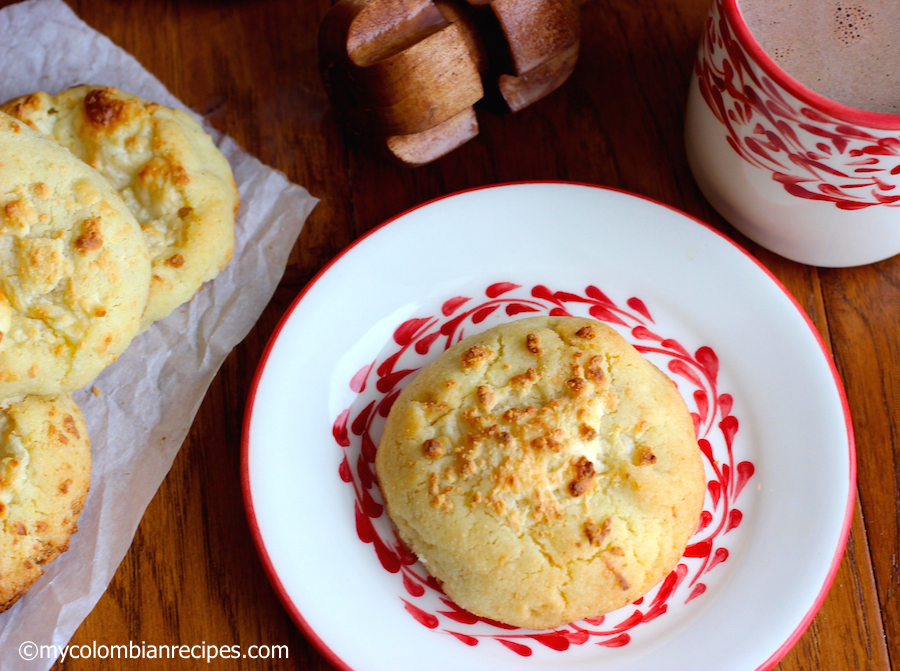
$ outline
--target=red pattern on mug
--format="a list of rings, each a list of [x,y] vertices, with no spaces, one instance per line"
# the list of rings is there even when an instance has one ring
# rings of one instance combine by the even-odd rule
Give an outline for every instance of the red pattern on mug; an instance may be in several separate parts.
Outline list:
[[[900,206],[900,193],[896,193],[896,176],[900,171],[900,136],[877,137],[867,130],[808,106],[779,87],[763,72],[751,65],[752,60],[735,36],[735,27],[723,9],[721,0],[717,0],[705,25],[695,66],[700,93],[712,112],[724,127],[728,142],[737,154],[750,164],[770,172],[773,180],[780,183],[787,192],[796,197],[829,202],[842,209],[857,209],[881,205]]]

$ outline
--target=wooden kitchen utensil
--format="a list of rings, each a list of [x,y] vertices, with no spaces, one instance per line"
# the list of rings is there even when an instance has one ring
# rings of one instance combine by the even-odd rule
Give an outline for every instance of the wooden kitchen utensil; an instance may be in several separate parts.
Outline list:
[[[494,111],[519,111],[558,87],[570,74],[577,60],[579,41],[579,12],[573,0],[339,0],[324,17],[319,34],[320,69],[327,93],[347,124],[365,140],[373,142],[403,164],[417,166],[435,160],[479,134],[475,106],[480,100],[490,101]]]

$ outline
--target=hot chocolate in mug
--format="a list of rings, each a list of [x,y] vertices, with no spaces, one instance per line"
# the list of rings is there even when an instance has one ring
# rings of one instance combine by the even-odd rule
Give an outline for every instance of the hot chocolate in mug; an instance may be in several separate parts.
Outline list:
[[[688,98],[685,134],[688,157],[695,179],[710,202],[732,225],[755,242],[787,258],[812,265],[836,267],[873,263],[900,253],[900,36],[900,1],[891,0],[714,0],[701,39]]]

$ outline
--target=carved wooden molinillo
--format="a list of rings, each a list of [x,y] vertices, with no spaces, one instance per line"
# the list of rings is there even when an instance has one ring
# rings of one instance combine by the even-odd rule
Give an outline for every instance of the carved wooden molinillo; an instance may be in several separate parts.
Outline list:
[[[576,0],[339,0],[324,17],[319,34],[320,70],[328,94],[347,124],[366,141],[372,141],[402,163],[415,167],[433,161],[479,134],[475,103],[497,112],[519,111],[557,88],[573,70],[579,50],[579,12]]]

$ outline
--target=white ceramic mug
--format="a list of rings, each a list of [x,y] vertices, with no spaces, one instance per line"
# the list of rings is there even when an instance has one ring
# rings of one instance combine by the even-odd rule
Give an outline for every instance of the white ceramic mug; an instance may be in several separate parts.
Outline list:
[[[696,181],[710,202],[733,226],[755,242],[787,258],[812,265],[838,267],[872,263],[900,253],[900,115],[876,113],[848,107],[816,93],[787,74],[761,48],[748,29],[735,0],[714,0],[702,35],[688,99],[685,135],[688,158]]]

